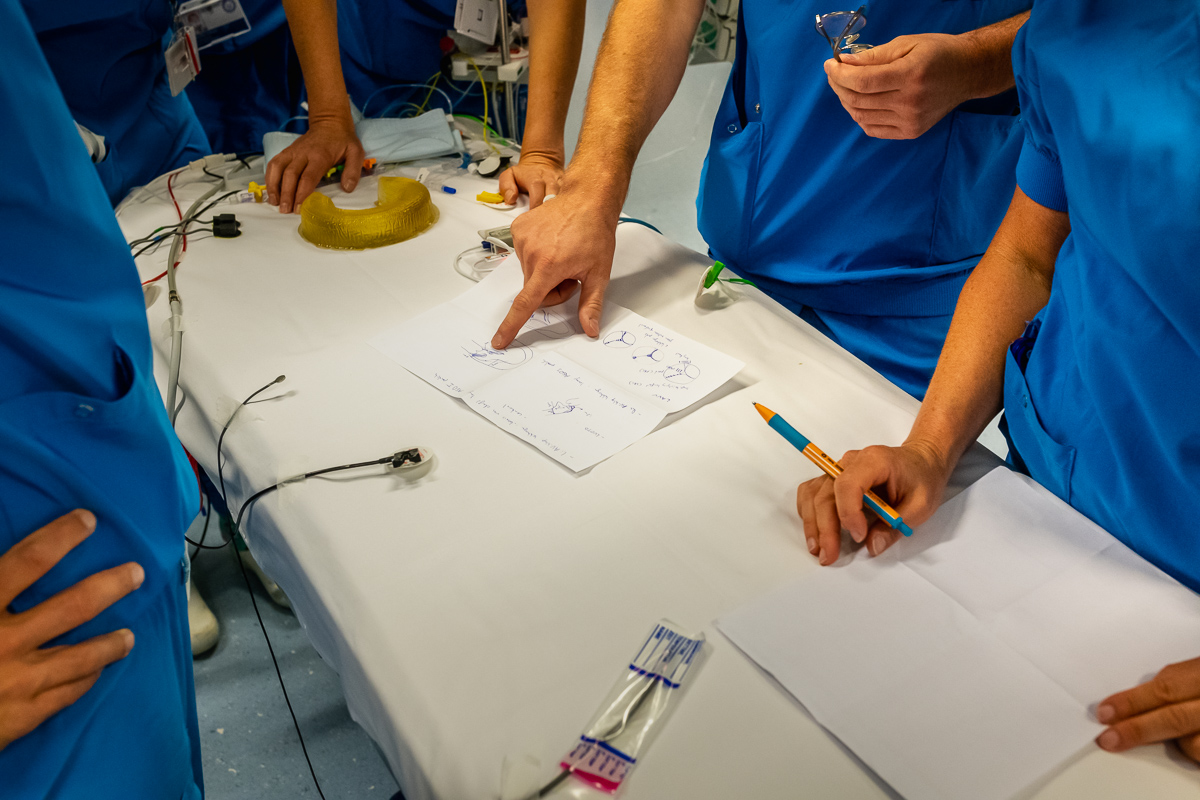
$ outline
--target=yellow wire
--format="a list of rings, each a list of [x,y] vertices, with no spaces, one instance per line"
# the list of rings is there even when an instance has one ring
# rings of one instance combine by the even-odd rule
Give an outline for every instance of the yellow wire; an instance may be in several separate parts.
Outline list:
[[[440,79],[441,75],[440,71],[430,76],[426,83],[430,88],[423,102],[418,108],[417,115],[423,112],[427,105]],[[428,83],[432,79],[432,84]]]
[[[484,112],[483,136],[485,144],[494,152],[500,156],[500,152],[491,142],[488,135],[489,120],[488,105],[488,96],[487,85],[483,78],[482,72],[472,58],[467,58],[470,64],[476,72],[483,91]]]

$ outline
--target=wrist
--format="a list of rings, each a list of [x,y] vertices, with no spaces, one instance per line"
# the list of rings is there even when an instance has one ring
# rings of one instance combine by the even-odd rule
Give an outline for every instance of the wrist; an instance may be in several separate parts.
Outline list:
[[[957,34],[955,38],[960,50],[961,69],[964,76],[962,101],[992,97],[1015,86],[1011,63],[1012,38],[1000,38],[986,29]]]
[[[565,151],[561,143],[556,146],[552,144],[543,144],[526,139],[522,144],[519,162],[536,159],[545,162],[550,162],[557,165],[559,169],[563,169],[565,165]]]
[[[348,94],[343,94],[339,100],[310,101],[309,106],[308,120],[310,127],[314,125],[335,125],[353,130],[354,123]]]
[[[939,438],[920,434],[915,429],[901,446],[918,455],[936,477],[945,485],[949,480],[960,454],[954,452],[954,448],[947,442]]]
[[[615,226],[620,215],[628,185],[628,178],[623,176],[612,170],[589,169],[586,165],[580,165],[576,158],[564,175],[560,185],[559,197],[569,197],[575,202],[589,208],[603,219],[610,221]]]

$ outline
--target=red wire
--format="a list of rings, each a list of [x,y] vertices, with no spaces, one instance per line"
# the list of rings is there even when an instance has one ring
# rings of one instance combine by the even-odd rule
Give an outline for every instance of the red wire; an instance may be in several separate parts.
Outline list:
[[[169,195],[173,203],[181,224],[183,221],[182,212],[173,192],[173,178],[183,170],[179,170],[168,176],[167,186]],[[182,250],[186,253],[187,247],[187,243],[186,228],[184,228],[184,232],[182,236],[183,242]],[[179,262],[174,265],[177,266]]]
[[[173,179],[184,170],[180,169],[172,173],[168,176],[167,184],[168,192],[176,211],[180,222],[182,223],[183,219],[181,210],[173,192]],[[141,283],[144,287],[161,279],[167,275],[167,271],[165,270],[155,277]],[[186,232],[184,232],[182,249],[185,253],[187,249],[187,239]],[[176,267],[181,263],[177,261],[174,265]],[[186,231],[186,227],[182,230]]]

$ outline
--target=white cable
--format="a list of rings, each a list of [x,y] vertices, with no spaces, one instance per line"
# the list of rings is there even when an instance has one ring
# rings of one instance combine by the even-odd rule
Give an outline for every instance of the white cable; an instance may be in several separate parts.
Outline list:
[[[167,261],[167,274],[171,315],[171,324],[172,346],[170,358],[166,408],[170,414],[170,421],[173,427],[181,406],[177,406],[176,399],[181,361],[183,326],[183,309],[181,300],[176,288],[175,267],[182,248],[183,238],[189,225],[200,206],[220,189],[221,184],[212,187],[193,203],[184,216],[173,238]]]

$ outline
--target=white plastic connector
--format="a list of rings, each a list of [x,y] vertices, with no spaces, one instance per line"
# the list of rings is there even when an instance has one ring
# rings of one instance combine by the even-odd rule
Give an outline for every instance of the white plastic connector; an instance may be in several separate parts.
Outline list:
[[[236,154],[211,154],[200,159],[193,161],[188,164],[188,170],[195,172],[202,172],[205,168],[211,169],[219,166],[223,164],[237,160]]]
[[[510,83],[515,83],[519,81],[526,70],[528,65],[528,59],[512,60],[507,64],[501,65],[497,67],[497,73],[500,81]]]

